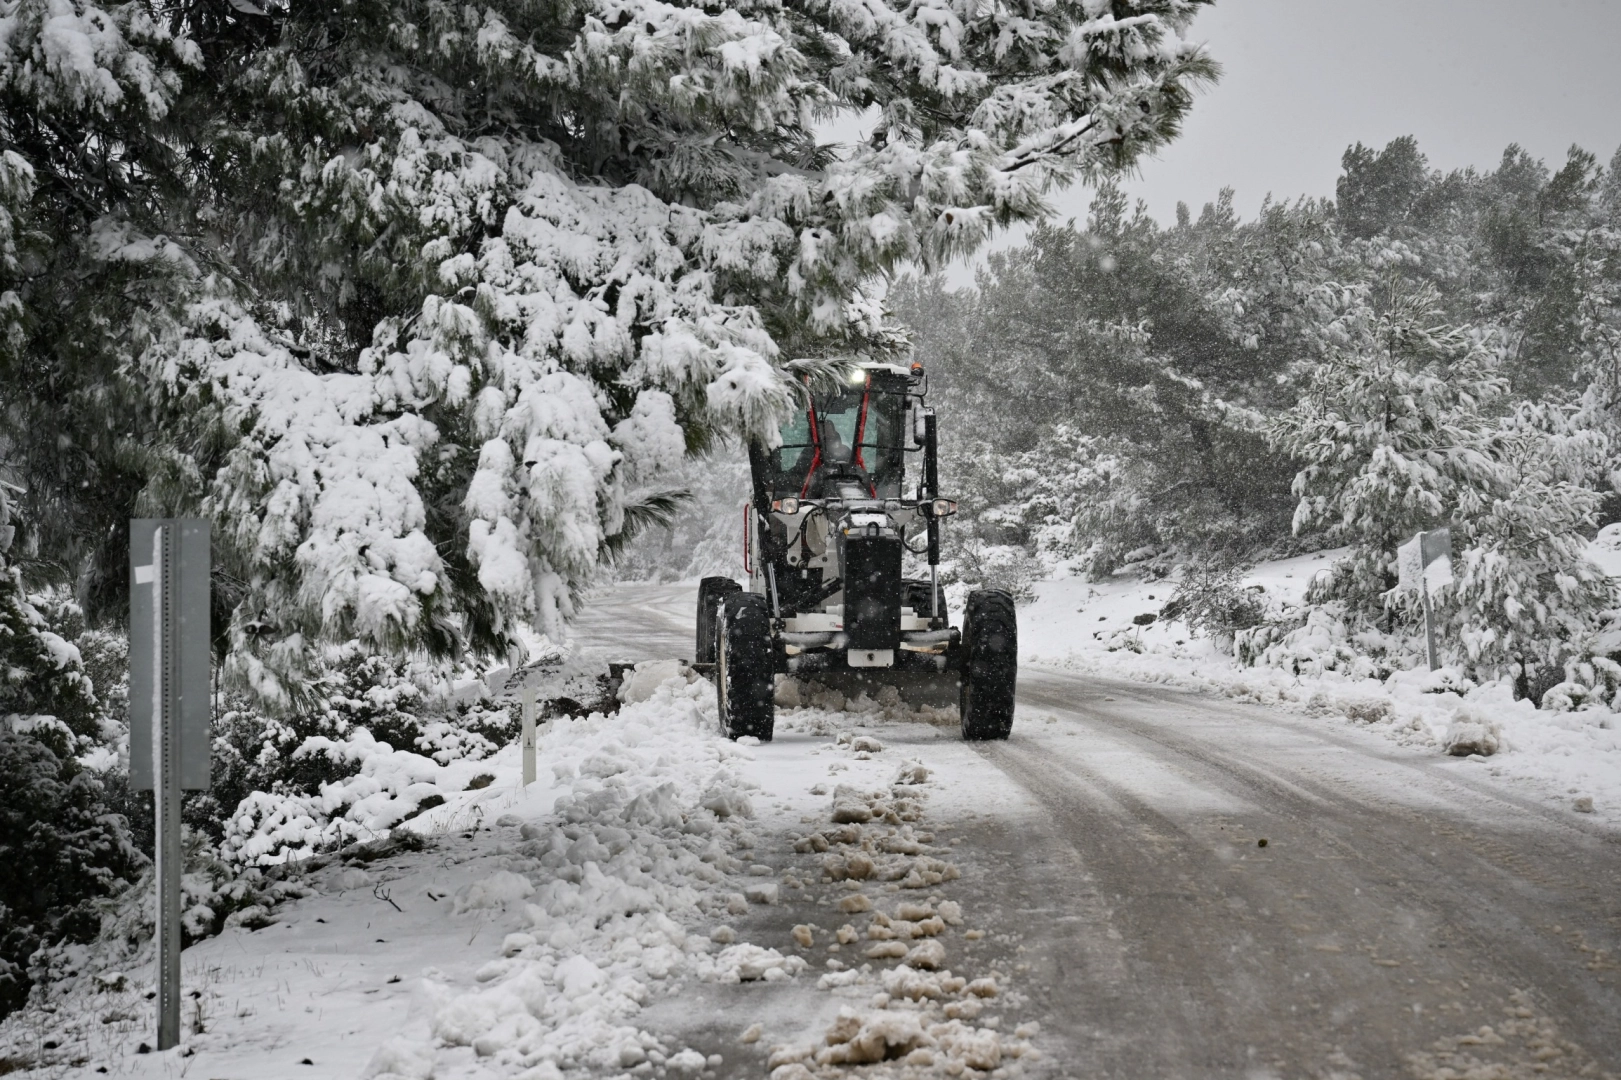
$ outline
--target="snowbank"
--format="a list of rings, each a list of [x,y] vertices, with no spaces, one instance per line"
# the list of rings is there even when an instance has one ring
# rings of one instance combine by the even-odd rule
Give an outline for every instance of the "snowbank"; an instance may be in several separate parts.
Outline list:
[[[1515,701],[1506,683],[1476,686],[1454,671],[1396,670],[1382,681],[1362,642],[1348,640],[1332,620],[1319,620],[1300,629],[1287,644],[1289,666],[1241,666],[1207,637],[1196,636],[1181,620],[1158,618],[1176,586],[1174,579],[1149,580],[1127,573],[1094,583],[1071,579],[1041,583],[1036,600],[1019,612],[1022,662],[1127,679],[1195,688],[1236,700],[1278,707],[1376,731],[1398,744],[1439,754],[1454,754],[1477,766],[1476,774],[1573,812],[1591,812],[1604,821],[1621,824],[1621,719],[1599,700],[1578,711],[1537,710],[1529,701]],[[1299,604],[1312,577],[1330,566],[1337,552],[1329,551],[1259,565],[1244,581],[1275,604]]]
[[[932,713],[857,699],[852,710],[783,709],[775,744],[737,745],[719,736],[712,685],[679,672],[615,714],[546,724],[538,736],[541,779],[522,789],[515,746],[478,763],[495,777],[409,820],[391,844],[274,867],[299,889],[186,951],[182,1048],[162,1054],[137,1052],[153,1031],[147,957],[38,1002],[0,1024],[0,1059],[36,1062],[67,1076],[227,1075],[245,1080],[301,1074],[388,1080],[466,1077],[556,1080],[626,1074],[657,1080],[703,1080],[724,1065],[685,1004],[695,985],[742,1006],[723,1045],[742,1046],[779,1080],[871,1061],[921,1077],[953,1077],[1040,1059],[1033,1025],[1012,1022],[1029,1005],[989,954],[984,912],[965,911],[951,847],[935,840],[931,802],[958,816],[962,799],[984,811],[981,759]],[[426,836],[420,852],[398,837]],[[862,728],[882,721],[882,739]]]
[[[463,1047],[497,1075],[551,1076],[579,1068],[598,1075],[649,1064],[678,1071],[689,1048],[667,1045],[633,1021],[648,998],[682,978],[732,982],[791,980],[805,961],[743,942],[718,949],[698,924],[731,905],[748,864],[734,853],[754,846],[750,785],[732,768],[739,751],[716,735],[712,686],[669,671],[670,677],[650,688],[639,686],[620,713],[556,725],[540,741],[539,754],[552,771],[556,792],[552,815],[524,823],[503,868],[462,888],[454,897],[453,912],[496,911],[505,931],[500,956],[477,969],[472,986],[445,979],[425,978],[427,1030],[381,1048],[362,1075],[379,1078],[413,1075],[397,1071],[396,1061],[455,1060]]]
[[[482,785],[436,783],[445,801],[410,820],[407,827],[429,837],[429,850],[413,857],[292,864],[287,869],[316,897],[260,914],[254,927],[236,926],[186,951],[187,985],[200,991],[188,1011],[182,1051],[135,1055],[136,1044],[150,1035],[149,966],[17,1013],[0,1028],[0,1060],[15,1056],[156,1077],[180,1066],[176,1054],[202,1059],[184,1066],[201,1074],[276,1075],[269,1059],[256,1065],[253,1048],[305,1047],[322,1074],[385,1079],[442,1075],[478,1064],[484,1075],[555,1076],[572,1069],[605,1076],[645,1063],[676,1069],[689,1048],[667,1044],[635,1024],[642,1005],[686,979],[732,982],[792,980],[805,960],[741,941],[724,948],[709,940],[709,926],[753,884],[741,853],[754,846],[753,787],[736,772],[743,752],[719,736],[711,684],[677,675],[614,714],[547,723],[537,739],[542,780],[522,789],[516,746],[475,764],[492,778]],[[420,756],[379,750],[343,794],[377,799],[384,815],[405,789],[476,765],[453,761],[449,769]],[[281,1015],[288,1001],[320,1002],[303,1014]],[[60,1032],[43,1051],[36,1033],[44,1022]],[[264,955],[258,966],[240,964],[242,953]],[[270,943],[284,939],[300,947],[283,951]]]

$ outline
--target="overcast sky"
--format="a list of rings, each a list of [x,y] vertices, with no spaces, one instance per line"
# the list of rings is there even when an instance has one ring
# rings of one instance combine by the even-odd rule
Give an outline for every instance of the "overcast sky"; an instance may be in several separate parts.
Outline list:
[[[1415,135],[1432,168],[1494,168],[1504,148],[1515,141],[1556,169],[1575,142],[1607,162],[1621,143],[1621,0],[1220,0],[1197,18],[1193,34],[1225,69],[1221,81],[1198,99],[1180,137],[1125,184],[1161,222],[1172,222],[1177,201],[1187,201],[1194,214],[1224,186],[1234,187],[1240,214],[1252,217],[1265,195],[1291,199],[1303,194],[1332,196],[1343,150],[1357,140],[1376,148],[1403,134]],[[1062,217],[1084,217],[1090,192],[1076,188],[1053,199]],[[959,266],[950,277],[967,283],[970,273]]]

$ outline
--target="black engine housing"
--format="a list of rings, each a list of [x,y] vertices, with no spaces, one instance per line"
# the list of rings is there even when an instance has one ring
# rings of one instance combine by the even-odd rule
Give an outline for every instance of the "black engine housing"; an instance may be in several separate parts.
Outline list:
[[[902,596],[902,545],[899,536],[840,534],[840,541],[844,604],[844,628],[851,650],[897,649],[900,641]]]

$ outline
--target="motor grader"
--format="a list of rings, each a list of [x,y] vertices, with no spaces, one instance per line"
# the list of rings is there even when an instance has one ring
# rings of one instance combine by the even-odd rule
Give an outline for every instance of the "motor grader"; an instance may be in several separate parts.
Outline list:
[[[699,586],[696,648],[698,665],[714,672],[722,727],[732,737],[772,738],[778,681],[784,678],[875,699],[889,685],[911,704],[958,707],[965,740],[1007,739],[1012,725],[1017,661],[1016,615],[1012,596],[999,589],[977,589],[968,594],[959,627],[952,625],[939,578],[941,528],[958,506],[939,492],[936,414],[925,403],[927,381],[923,366],[864,362],[851,364],[836,381],[804,379],[801,407],[780,427],[777,445],[750,444],[752,491],[743,515],[745,587],[730,578],[706,577]]]

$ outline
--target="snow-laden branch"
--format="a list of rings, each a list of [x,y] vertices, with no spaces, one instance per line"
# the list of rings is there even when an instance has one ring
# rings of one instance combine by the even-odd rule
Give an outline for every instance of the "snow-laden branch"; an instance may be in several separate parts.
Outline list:
[[[649,0],[588,0],[572,9],[497,0],[478,9],[407,0],[277,8],[275,37],[200,47],[131,4],[102,10],[77,0],[22,0],[0,18],[0,94],[65,119],[101,120],[183,152],[190,174],[181,204],[108,209],[93,260],[144,275],[126,295],[150,304],[133,334],[106,347],[151,397],[152,440],[173,460],[204,461],[187,496],[213,516],[246,592],[234,615],[236,670],[274,696],[300,650],[323,638],[357,637],[390,648],[499,649],[523,620],[554,630],[624,524],[628,493],[717,433],[770,439],[790,395],[783,365],[793,356],[893,350],[900,340],[871,299],[870,283],[893,267],[971,252],[998,227],[1043,216],[1053,187],[1124,163],[1170,138],[1213,65],[1185,36],[1199,0],[1077,0],[1030,5],[978,0],[751,0],[726,6]],[[838,154],[816,146],[817,124],[836,112],[878,108],[873,138]],[[0,182],[0,256],[27,199],[25,183]],[[5,158],[4,178],[44,165]],[[174,249],[161,267],[138,253]]]

